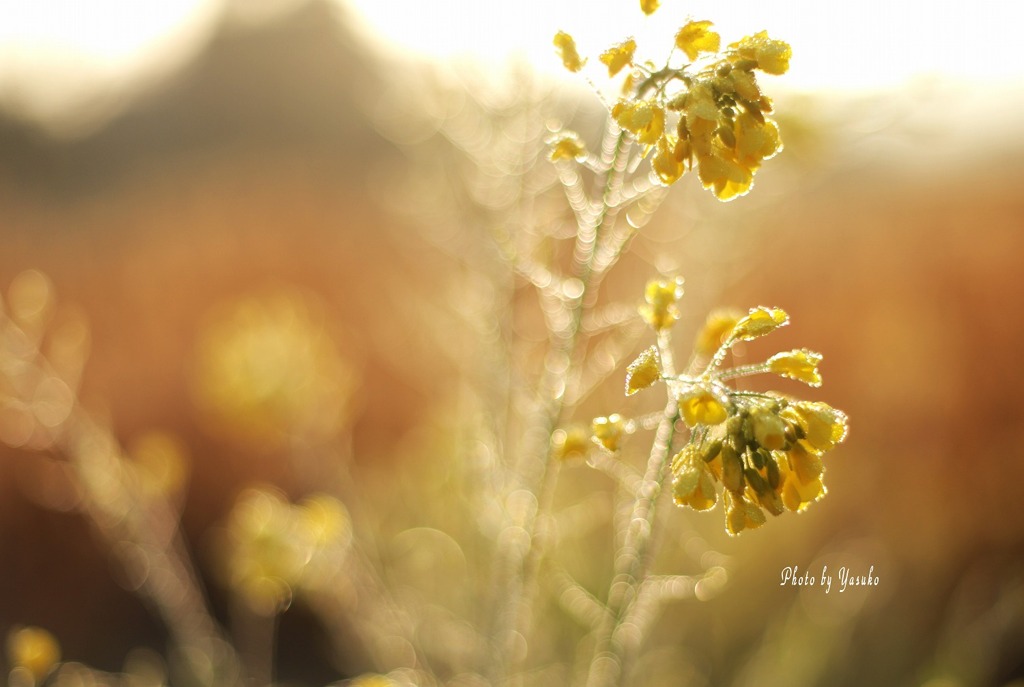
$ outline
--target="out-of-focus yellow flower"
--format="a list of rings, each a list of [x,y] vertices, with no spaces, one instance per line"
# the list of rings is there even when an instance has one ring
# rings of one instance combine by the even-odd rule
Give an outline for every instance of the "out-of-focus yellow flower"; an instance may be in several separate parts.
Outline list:
[[[232,510],[226,527],[225,556],[225,575],[230,585],[247,603],[256,614],[271,616],[288,606],[295,590],[317,588],[341,563],[331,553],[343,553],[351,542],[351,523],[347,511],[339,501],[327,495],[314,495],[299,505],[290,504],[278,491],[268,488],[253,488],[241,493]]]
[[[262,615],[271,616],[289,605],[293,586],[297,581],[304,563],[302,551],[293,536],[290,507],[276,491],[264,489],[253,489],[242,494],[231,511],[228,529],[229,543],[226,551],[230,584],[248,603],[253,610]]]
[[[640,0],[640,5],[641,9],[645,15],[650,15],[654,13],[658,8],[660,4],[660,0]]]
[[[714,426],[725,421],[728,415],[727,406],[727,401],[709,389],[700,386],[696,386],[678,397],[678,403],[681,415],[685,423],[691,428],[700,425]]]
[[[610,48],[602,53],[598,59],[608,67],[609,77],[613,77],[625,67],[631,64],[637,47],[634,39],[630,38],[625,41]]]
[[[675,39],[676,46],[685,53],[691,62],[695,60],[701,52],[717,52],[720,47],[720,35],[711,29],[713,22],[704,20],[702,21],[690,21],[677,32]]]
[[[619,450],[626,432],[625,421],[618,413],[607,416],[595,418],[592,423],[592,432],[593,440],[601,446],[611,452],[615,452]]]
[[[720,309],[711,312],[707,318],[705,323],[698,334],[694,347],[695,352],[703,356],[712,356],[725,341],[741,318],[743,313],[735,309]]]
[[[799,401],[793,401],[782,412],[783,416],[800,427],[807,442],[815,449],[819,451],[829,451],[846,438],[848,431],[848,424],[847,415],[823,402]]]
[[[731,45],[741,57],[755,60],[758,68],[767,73],[775,75],[782,75],[788,70],[792,52],[791,48],[785,41],[771,39],[765,30],[754,35],[746,37]]]
[[[212,322],[201,335],[192,380],[197,403],[215,428],[251,444],[274,446],[295,437],[322,441],[332,438],[347,420],[355,376],[353,368],[341,355],[333,340],[328,336],[314,301],[291,291],[285,290],[265,295],[251,296],[217,310]]]
[[[581,70],[587,60],[580,59],[574,39],[571,35],[563,31],[558,31],[554,38],[553,43],[565,68],[572,72],[577,72]]]
[[[644,350],[628,367],[625,382],[625,394],[629,396],[652,385],[660,379],[662,374],[657,346],[652,346]]]
[[[187,451],[183,443],[178,437],[163,431],[154,430],[146,433],[133,442],[129,451],[140,488],[146,496],[166,496],[180,493],[184,487],[188,474]]]
[[[737,323],[729,337],[729,341],[750,341],[765,335],[788,323],[789,319],[787,314],[779,308],[769,308],[760,306],[753,309]]]
[[[10,630],[7,637],[7,649],[8,659],[12,667],[25,669],[29,672],[37,683],[41,683],[60,660],[61,653],[59,644],[54,636],[44,628],[31,627],[16,627]]]
[[[367,673],[356,677],[349,683],[349,687],[397,687],[397,683],[390,678],[384,675]]]
[[[653,328],[659,331],[669,327],[677,321],[679,317],[677,303],[683,294],[683,279],[678,277],[673,279],[658,279],[648,282],[645,289],[645,304],[640,307],[639,311],[644,320]]]
[[[347,509],[336,498],[323,494],[316,494],[307,498],[299,505],[293,508],[293,515],[296,519],[295,526],[300,539],[315,551],[328,546],[347,546],[352,539],[351,522]]]
[[[592,445],[591,434],[584,427],[576,425],[568,428],[556,430],[552,435],[552,441],[553,455],[558,459],[564,461],[585,457]]]
[[[576,161],[581,161],[585,160],[588,154],[585,145],[580,137],[576,132],[570,131],[563,131],[548,141],[550,148],[548,156],[551,161],[563,160]]]
[[[790,351],[778,353],[770,358],[767,363],[770,371],[781,376],[803,382],[813,387],[818,387],[823,383],[818,367],[823,358],[821,354],[805,349],[795,349]]]

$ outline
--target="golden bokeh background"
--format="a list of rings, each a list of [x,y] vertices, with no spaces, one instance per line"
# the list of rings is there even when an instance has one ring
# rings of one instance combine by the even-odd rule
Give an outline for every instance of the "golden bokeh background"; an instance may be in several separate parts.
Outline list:
[[[465,200],[451,201],[467,143],[515,102],[492,82],[522,78],[521,92],[542,93],[554,116],[577,119],[582,130],[601,113],[586,91],[522,72],[418,62],[360,34],[355,16],[331,3],[309,0],[245,21],[226,10],[192,57],[127,89],[122,101],[83,127],[50,128],[11,102],[0,114],[0,289],[29,269],[48,275],[56,301],[52,323],[69,323],[72,347],[85,355],[79,397],[143,466],[152,488],[172,495],[216,617],[232,614],[217,561],[231,504],[251,484],[272,485],[297,502],[348,473],[395,530],[411,531],[425,511],[437,527],[443,505],[412,504],[396,485],[432,472],[422,465],[450,459],[466,419],[457,395],[479,319],[491,307],[476,223],[501,204],[499,183],[469,185]],[[935,75],[877,89],[785,88],[785,76],[772,82],[786,151],[760,172],[752,195],[722,206],[684,177],[601,295],[631,307],[654,272],[679,272],[687,278],[683,332],[693,331],[712,307],[774,305],[788,310],[794,324],[745,350],[750,359],[802,345],[823,352],[825,385],[810,395],[843,409],[851,418],[850,438],[827,458],[829,495],[804,515],[788,515],[733,540],[723,533],[721,513],[671,512],[662,573],[716,555],[729,574],[718,593],[670,606],[655,628],[638,685],[1020,685],[1024,679],[1024,452],[1015,435],[1024,425],[1020,340],[1023,335],[1024,138],[1018,128],[1024,93],[1001,52],[998,82]],[[59,638],[64,658],[117,672],[140,646],[161,653],[169,637],[84,517],[57,457],[7,425],[0,453],[0,633],[21,625],[42,626]],[[368,668],[299,603],[279,619],[276,673],[287,684],[326,684]],[[875,571],[879,586],[842,592],[779,585],[787,565],[819,574],[823,565]],[[645,406],[622,398],[619,375],[578,409],[576,420]],[[562,553],[567,567],[610,559],[600,522]],[[581,465],[563,467],[563,503],[583,502],[586,489],[608,487]],[[535,343],[538,322],[526,319],[504,334]],[[580,569],[579,579],[600,590],[607,571]],[[438,198],[463,205],[461,221],[445,214]]]

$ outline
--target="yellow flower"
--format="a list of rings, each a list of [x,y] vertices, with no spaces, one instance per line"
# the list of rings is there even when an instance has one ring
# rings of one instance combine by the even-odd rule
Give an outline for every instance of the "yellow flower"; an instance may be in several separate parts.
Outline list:
[[[681,415],[685,423],[691,428],[697,425],[716,425],[725,421],[728,415],[727,408],[728,401],[720,397],[711,390],[706,388],[697,386],[682,394],[678,400]]]
[[[553,43],[564,66],[568,70],[572,72],[579,72],[585,64],[586,60],[581,59],[578,53],[575,42],[571,35],[563,31],[558,31],[554,38]]]
[[[759,67],[767,73],[777,75],[783,74],[788,70],[792,52],[791,47],[783,41],[779,40],[767,40],[757,49],[757,58]]]
[[[685,53],[691,62],[696,60],[700,52],[717,52],[720,47],[720,37],[718,33],[710,30],[712,21],[690,21],[677,32],[675,39],[676,46]]]
[[[782,501],[786,508],[792,511],[803,511],[811,503],[823,497],[826,491],[821,479],[824,469],[819,455],[807,449],[803,442],[797,442],[779,463],[782,482]]]
[[[756,505],[748,501],[742,496],[737,496],[726,492],[726,527],[728,534],[734,536],[746,529],[755,529],[766,523],[766,518],[762,510]]]
[[[754,438],[758,445],[769,450],[781,449],[786,444],[786,427],[782,418],[777,414],[767,409],[758,409],[751,416]]]
[[[640,0],[640,6],[645,15],[650,15],[654,13],[658,8],[661,0]]]
[[[664,137],[658,141],[658,151],[651,160],[652,168],[660,182],[667,186],[676,182],[685,172],[684,156],[685,146],[680,147],[679,143],[687,143],[682,141],[673,146],[670,139]]]
[[[753,175],[749,169],[728,158],[719,155],[713,154],[699,158],[698,175],[705,189],[710,189],[719,200],[725,202],[748,193],[753,184]]]
[[[683,294],[683,280],[678,277],[672,280],[660,279],[649,281],[645,289],[645,298],[646,304],[640,307],[639,311],[644,320],[653,328],[660,331],[672,325],[679,317],[679,312],[676,304]]]
[[[761,31],[754,35],[746,37],[731,46],[742,57],[755,60],[758,68],[769,74],[780,75],[788,71],[789,64],[792,54],[791,48],[785,41],[770,39],[766,31]]]
[[[55,637],[49,631],[36,627],[16,627],[9,632],[7,638],[7,650],[10,663],[12,667],[18,667],[26,669],[33,677],[37,683],[41,683],[60,660],[60,647]]]
[[[763,160],[770,158],[782,150],[782,143],[778,128],[775,123],[770,120],[760,122],[748,113],[743,113],[737,118],[735,131],[736,137],[735,149],[739,162],[755,170]]]
[[[553,455],[560,460],[569,460],[585,457],[591,446],[591,434],[582,426],[576,425],[568,428],[555,430],[552,435]]]
[[[599,417],[593,420],[592,425],[592,433],[594,441],[609,451],[614,452],[620,448],[622,440],[625,434],[625,420],[618,414],[613,414],[606,417]]]
[[[709,470],[694,444],[688,444],[673,460],[672,466],[673,476],[673,493],[676,504],[680,506],[688,506],[698,511],[703,511],[711,508],[717,503],[717,493]]]
[[[802,429],[805,439],[810,446],[819,451],[827,451],[844,440],[848,432],[848,424],[847,415],[823,402],[796,401],[791,403],[781,412],[782,416],[796,424]]]
[[[645,388],[649,387],[661,378],[661,371],[657,346],[652,346],[642,352],[628,367],[625,384],[625,392],[627,396],[632,395]]]
[[[757,84],[754,74],[750,71],[739,69],[732,69],[729,75],[734,91],[741,97],[752,102],[757,102],[761,97],[761,92]]]
[[[315,494],[305,499],[299,506],[292,507],[298,537],[310,546],[313,551],[336,545],[346,545],[351,541],[352,535],[351,521],[347,510],[341,502],[327,494]]]
[[[702,119],[717,123],[720,113],[714,97],[712,86],[705,82],[697,82],[690,90],[687,96],[685,108],[687,115],[687,124],[692,130],[695,119]]]
[[[324,325],[322,313],[315,301],[295,292],[285,290],[265,295],[253,295],[215,311],[215,317],[200,338],[192,379],[197,401],[214,428],[238,440],[265,448],[284,445],[295,439],[322,440],[335,436],[349,419],[356,377],[355,368],[344,358]]]
[[[564,160],[570,160],[582,161],[586,159],[588,153],[584,144],[579,135],[572,131],[563,131],[548,141],[550,148],[548,156],[551,161]]]
[[[636,41],[631,38],[610,48],[601,54],[598,59],[608,67],[609,77],[613,77],[626,66],[632,64],[633,58],[636,48]]]
[[[781,376],[803,382],[813,387],[821,386],[822,380],[818,367],[822,359],[822,355],[807,349],[795,349],[788,352],[781,352],[771,357],[767,363],[770,371]]]
[[[632,102],[624,101],[617,103],[612,110],[612,115],[620,126],[636,135],[638,141],[645,145],[655,145],[664,133],[665,113],[661,106],[650,100],[642,100]]]
[[[686,128],[687,140],[689,144],[691,155],[697,158],[698,164],[705,158],[711,156],[713,148],[713,137],[718,125],[717,121],[700,118],[692,118],[691,122],[689,116]]]
[[[778,308],[768,308],[761,306],[753,309],[737,323],[729,337],[729,342],[741,340],[749,341],[763,336],[788,323],[788,315],[782,310]]]
[[[239,496],[229,516],[227,527],[228,542],[225,551],[226,572],[230,584],[245,600],[254,612],[269,617],[284,609],[290,604],[293,585],[297,582],[305,563],[305,557],[298,540],[294,537],[292,511],[291,507],[278,492],[268,489],[250,489]]]
[[[734,309],[720,309],[710,313],[703,327],[698,334],[694,348],[697,353],[704,356],[712,356],[726,340],[742,316],[740,312]]]

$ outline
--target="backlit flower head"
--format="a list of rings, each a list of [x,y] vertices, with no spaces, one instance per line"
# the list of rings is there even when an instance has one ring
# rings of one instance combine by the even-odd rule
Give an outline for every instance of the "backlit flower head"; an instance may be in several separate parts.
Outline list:
[[[663,185],[673,185],[691,169],[696,169],[700,184],[724,202],[749,193],[760,166],[783,149],[779,126],[771,119],[772,102],[764,96],[757,80],[757,73],[780,74],[787,72],[792,52],[789,45],[762,32],[744,38],[723,48],[721,38],[709,20],[689,21],[677,31],[666,62],[660,65],[636,58],[639,47],[632,37],[609,47],[598,56],[612,78],[628,68],[621,99],[610,109],[615,122],[643,146],[643,154],[650,157],[652,179]],[[579,72],[587,61],[579,56],[572,37],[560,31],[554,41],[566,69]],[[658,2],[641,2],[641,9],[648,15],[656,9]]]
[[[677,452],[670,465],[675,503],[698,510],[711,509],[723,497],[727,531],[732,535],[764,525],[768,514],[776,517],[787,510],[801,512],[825,494],[823,455],[845,439],[848,423],[846,415],[825,403],[795,399],[775,393],[737,389],[729,384],[732,379],[760,374],[774,374],[804,382],[812,386],[820,385],[821,355],[803,348],[780,352],[762,362],[730,368],[722,366],[730,349],[740,342],[763,338],[790,321],[788,315],[779,308],[758,307],[741,316],[735,311],[714,312],[696,339],[690,374],[666,375],[659,362],[665,340],[643,352],[627,370],[627,395],[664,380],[678,408],[678,417],[690,430],[689,441]],[[666,297],[667,281],[655,279],[649,286],[649,301],[676,304],[677,297]],[[618,436],[606,428],[605,433],[615,435],[614,446],[618,448]]]

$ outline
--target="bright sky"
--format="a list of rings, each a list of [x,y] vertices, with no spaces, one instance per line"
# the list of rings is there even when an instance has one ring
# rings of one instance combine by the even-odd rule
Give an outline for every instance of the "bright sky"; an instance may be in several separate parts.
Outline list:
[[[665,0],[653,17],[644,17],[633,0],[333,0],[352,8],[360,24],[370,27],[384,45],[416,55],[498,60],[515,53],[543,68],[558,70],[550,39],[558,28],[574,34],[584,54],[596,55],[607,46],[631,34],[656,57],[688,17],[713,20],[727,42],[761,29],[790,42],[795,50],[791,72],[783,79],[787,87],[799,89],[864,89],[893,88],[928,75],[996,85],[1024,83],[1024,51],[1018,49],[1024,2],[983,0],[967,3],[950,0],[862,0],[856,3],[819,0]],[[267,14],[296,0],[0,0],[0,98],[46,114],[80,103],[98,89],[111,89],[128,80],[183,60],[201,45],[226,2]]]

